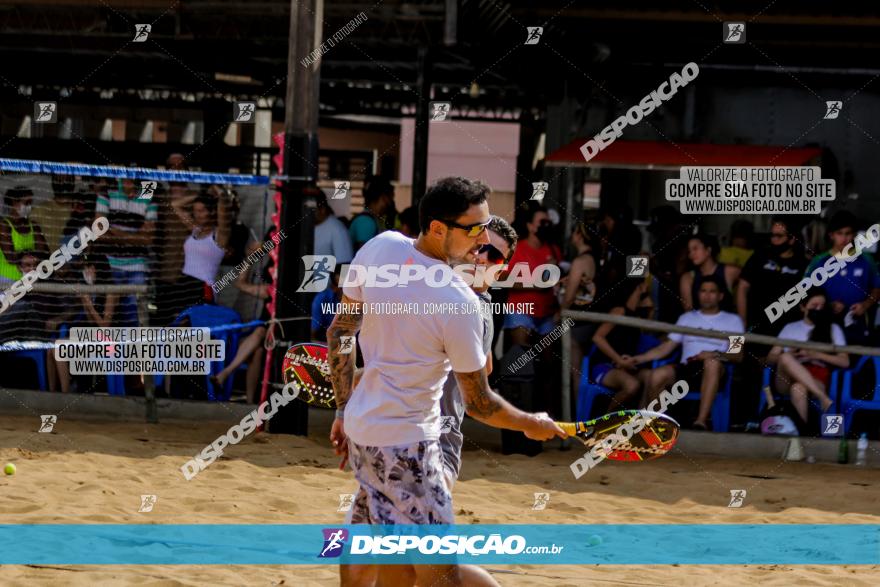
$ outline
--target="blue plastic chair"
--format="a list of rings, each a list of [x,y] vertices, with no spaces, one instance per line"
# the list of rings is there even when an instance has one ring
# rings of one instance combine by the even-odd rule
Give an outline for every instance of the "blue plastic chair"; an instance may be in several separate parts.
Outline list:
[[[840,413],[844,414],[844,424],[845,432],[850,430],[856,412],[862,410],[880,411],[880,357],[861,357],[855,368],[844,370],[838,404]],[[855,399],[852,393],[852,376],[866,366],[869,362],[873,364],[875,377],[873,398],[867,400]]]
[[[36,367],[39,389],[43,391],[48,390],[47,372],[46,365],[46,355],[47,349],[41,348],[36,348],[32,349],[22,349],[13,351],[9,351],[12,356],[22,359],[33,361]]]
[[[598,350],[595,344],[582,361],[580,378],[578,386],[578,396],[576,417],[578,421],[585,421],[590,419],[594,400],[600,396],[613,396],[616,392],[599,384],[593,383],[590,377],[592,357]],[[658,345],[660,341],[654,336],[642,334],[639,341],[637,352],[642,353]]]
[[[230,361],[235,355],[238,345],[240,330],[249,325],[241,325],[241,328],[228,329],[218,329],[223,326],[240,323],[241,319],[239,314],[231,308],[210,304],[200,304],[188,308],[179,315],[170,326],[178,326],[186,320],[194,328],[212,328],[212,339],[224,341],[225,350],[225,361],[212,361],[210,365],[210,375],[205,377],[205,387],[209,401],[220,400],[227,401],[231,396],[233,381],[232,377],[228,378],[222,389],[216,390],[210,380],[210,376],[219,374],[222,370],[226,361]],[[162,386],[165,375],[155,375],[154,380],[157,387]]]

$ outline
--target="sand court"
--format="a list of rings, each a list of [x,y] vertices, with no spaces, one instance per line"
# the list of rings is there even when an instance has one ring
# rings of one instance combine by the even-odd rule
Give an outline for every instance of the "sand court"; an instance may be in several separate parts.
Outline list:
[[[341,524],[340,496],[357,489],[351,473],[337,470],[337,461],[315,422],[310,438],[258,433],[248,437],[188,483],[178,468],[212,439],[228,430],[229,422],[164,421],[157,425],[68,419],[62,414],[52,434],[36,433],[35,417],[5,417],[0,428],[0,461],[16,463],[17,474],[0,477],[0,513],[5,524],[68,524]],[[722,524],[726,523],[787,524],[880,524],[880,501],[876,489],[880,471],[841,466],[765,459],[720,459],[674,452],[660,460],[637,464],[606,462],[576,481],[568,466],[577,453],[549,448],[539,457],[502,456],[490,439],[477,434],[465,444],[463,472],[454,492],[457,523],[550,524]],[[758,582],[770,585],[875,585],[877,566],[817,566],[745,565],[734,566],[566,565],[487,565],[501,585],[579,585],[596,584],[671,585],[733,585]],[[4,585],[292,585],[334,585],[338,581],[336,566],[264,565],[72,565],[12,566],[4,568]],[[742,508],[727,508],[732,488],[748,491]],[[142,495],[157,496],[151,512],[140,512]],[[544,509],[535,509],[535,493],[549,493]],[[828,544],[829,549],[846,548],[839,544]]]

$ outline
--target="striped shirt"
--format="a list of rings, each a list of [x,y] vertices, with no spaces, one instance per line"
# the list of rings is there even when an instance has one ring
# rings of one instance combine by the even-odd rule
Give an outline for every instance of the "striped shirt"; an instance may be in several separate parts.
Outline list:
[[[150,199],[142,199],[135,196],[130,198],[120,191],[112,191],[106,196],[98,196],[96,203],[96,214],[103,215],[107,217],[111,227],[127,232],[137,232],[147,222],[156,222],[158,213],[158,205]],[[147,260],[148,250],[147,246],[131,245],[118,245],[113,247],[113,252],[108,254],[108,261],[111,268],[127,271],[147,271]]]

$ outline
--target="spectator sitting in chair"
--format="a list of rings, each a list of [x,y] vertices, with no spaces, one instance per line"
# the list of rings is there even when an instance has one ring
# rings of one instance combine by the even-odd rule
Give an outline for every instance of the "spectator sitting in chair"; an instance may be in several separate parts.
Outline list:
[[[47,324],[47,328],[51,331],[53,336],[58,336],[57,328],[64,322],[71,328],[82,327],[96,327],[107,328],[113,326],[113,319],[120,296],[116,294],[101,294],[79,293],[78,304],[72,307],[66,314],[53,317]],[[83,256],[81,266],[81,282],[87,285],[91,285],[107,283],[110,277],[110,270],[105,256],[98,254],[88,253]],[[48,349],[47,354],[47,369],[49,389],[54,392],[59,382],[62,393],[68,393],[72,387],[68,361],[55,361],[53,349]]]
[[[768,364],[777,364],[776,383],[777,391],[790,394],[792,403],[803,422],[807,423],[808,411],[808,396],[813,394],[820,402],[823,412],[829,412],[834,403],[827,393],[832,368],[848,369],[850,362],[849,356],[846,352],[830,353],[804,349],[794,349],[777,345],[773,347],[767,358]],[[841,326],[832,322],[832,315],[824,289],[812,287],[801,307],[804,316],[802,320],[787,324],[779,334],[779,338],[786,340],[824,342],[842,346],[847,344]]]
[[[248,366],[246,378],[246,396],[249,403],[257,403],[257,395],[262,373],[264,351],[263,344],[268,328],[264,325],[259,325],[240,342],[235,356],[219,374],[211,377],[212,384],[221,388],[225,383],[228,377],[232,376],[240,365],[248,360]],[[267,255],[268,261],[261,273],[260,283],[250,283],[250,273],[258,266],[255,264],[250,266],[238,276],[234,283],[235,287],[247,294],[262,299],[264,303],[262,312],[259,319],[265,322],[272,318],[266,305],[270,300],[270,289],[274,272],[274,262],[271,257]],[[272,239],[275,228],[270,228],[264,236],[264,242]],[[261,246],[255,242],[247,253],[249,256]]]
[[[686,334],[669,333],[667,340],[645,353],[633,357],[633,362],[637,364],[667,357],[681,344],[682,348],[681,361],[676,365],[665,365],[651,371],[648,382],[647,404],[658,398],[662,389],[667,389],[677,380],[686,380],[691,391],[700,391],[701,395],[698,416],[692,425],[695,429],[708,430],[710,411],[725,372],[723,362],[741,362],[743,353],[727,353],[728,341],[723,339],[707,338]],[[698,293],[699,309],[683,313],[675,325],[723,332],[744,333],[744,325],[738,315],[721,310],[725,286],[716,275],[703,276]]]
[[[880,298],[880,277],[875,260],[869,252],[863,251],[860,255],[844,266],[837,274],[828,278],[823,286],[828,295],[828,299],[834,322],[843,326],[847,338],[851,344],[867,344],[873,329],[873,307]],[[831,255],[838,256],[855,253],[853,245],[856,232],[857,219],[850,211],[840,210],[831,217],[828,227],[828,236],[831,242],[831,249],[814,257],[807,268],[805,275],[809,276],[818,267],[823,265]]]
[[[642,331],[636,327],[602,323],[591,339],[597,350],[592,359],[590,380],[616,391],[610,402],[608,411],[624,409],[626,405],[636,399],[641,389],[647,386],[647,379],[651,372],[650,369],[640,368],[636,358]],[[654,308],[647,282],[631,280],[623,283],[630,293],[625,292],[617,299],[623,299],[624,303],[611,309],[609,314],[614,315],[651,319]]]
[[[24,296],[13,302],[0,313],[0,342],[35,340],[45,335],[42,329],[43,324],[34,302],[35,296],[31,294]],[[38,265],[45,257],[37,251],[23,251],[18,256],[18,263],[16,270],[22,274],[26,274],[36,270]],[[2,302],[3,298],[9,294],[8,290],[0,290],[0,309],[3,309]]]

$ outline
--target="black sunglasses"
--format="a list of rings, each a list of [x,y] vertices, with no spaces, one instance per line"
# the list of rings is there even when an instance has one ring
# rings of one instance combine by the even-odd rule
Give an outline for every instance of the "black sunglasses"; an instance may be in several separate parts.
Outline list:
[[[500,263],[506,261],[506,256],[501,251],[491,244],[488,243],[481,246],[478,251],[479,254],[483,254],[486,253],[489,261],[493,263]]]
[[[492,220],[487,221],[484,223],[479,223],[468,225],[464,225],[451,221],[437,218],[435,219],[450,227],[458,228],[466,231],[468,237],[476,237],[483,233],[487,228],[491,221]]]

